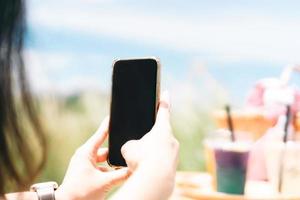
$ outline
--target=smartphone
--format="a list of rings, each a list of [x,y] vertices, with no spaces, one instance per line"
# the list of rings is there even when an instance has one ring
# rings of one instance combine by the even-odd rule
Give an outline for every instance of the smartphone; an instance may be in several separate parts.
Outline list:
[[[159,99],[160,89],[160,61],[156,58],[141,58],[137,59],[132,59],[116,60],[113,64],[112,85],[109,130],[109,145],[108,162],[111,167],[122,167],[127,165],[121,153],[121,147],[128,141],[142,138],[145,134],[151,130],[155,122]]]

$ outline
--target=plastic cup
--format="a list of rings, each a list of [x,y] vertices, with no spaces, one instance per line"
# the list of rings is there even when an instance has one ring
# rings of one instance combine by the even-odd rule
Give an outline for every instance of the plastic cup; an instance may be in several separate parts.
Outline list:
[[[227,142],[218,147],[215,148],[216,169],[217,187],[217,191],[230,194],[244,194],[246,179],[247,172],[247,168],[249,153],[250,145],[239,142]]]
[[[300,185],[300,161],[299,157],[300,153],[300,142],[296,142],[290,141],[285,144],[279,141],[277,142],[271,142],[265,147],[266,149],[265,154],[268,179],[272,186],[273,190],[284,195],[295,196],[300,196],[299,183]],[[281,176],[281,191],[279,191],[280,167],[282,171]]]
[[[203,142],[206,168],[207,172],[212,176],[212,180],[213,190],[217,190],[216,164],[215,153],[215,149],[222,147],[224,143],[225,144],[231,143],[230,140],[230,131],[225,129],[217,129],[209,134],[210,137],[206,138]],[[249,138],[250,134],[245,132],[237,131],[236,133],[235,131],[237,142],[238,144],[245,143],[249,146],[249,144],[253,142],[253,138]]]
[[[219,129],[210,133],[208,138],[206,138],[203,142],[206,167],[207,172],[212,176],[212,181],[213,189],[217,190],[216,189],[216,175],[215,156],[214,151],[216,146],[219,146],[223,143],[229,141],[230,137],[230,133],[228,130],[224,129]]]

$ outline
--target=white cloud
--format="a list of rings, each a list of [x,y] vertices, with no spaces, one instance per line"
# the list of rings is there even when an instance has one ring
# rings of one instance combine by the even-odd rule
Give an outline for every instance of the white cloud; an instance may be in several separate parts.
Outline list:
[[[42,67],[44,66],[42,57],[46,58],[45,57],[45,54],[42,56],[38,54],[38,53],[31,50],[26,50],[24,54],[24,58],[28,76],[29,76],[30,81],[32,86],[35,91],[42,92],[43,90],[47,90],[51,88],[51,82],[48,76],[47,75],[47,69],[46,67]]]
[[[75,76],[68,76],[64,75],[64,80],[57,79],[57,74],[58,76],[62,73],[68,72],[72,71],[73,63],[79,60],[78,55],[74,54],[75,55],[64,53],[49,53],[41,52],[34,50],[26,50],[24,55],[25,63],[28,75],[34,90],[39,93],[57,92],[65,94],[71,93],[76,91],[85,90],[100,90],[106,89],[107,85],[103,83],[101,85],[101,80],[97,75],[93,76],[79,74]],[[95,62],[95,60],[101,58],[101,56],[91,55],[93,54],[83,55],[87,60],[95,59],[91,62]]]
[[[161,14],[132,10],[125,8],[119,9],[111,6],[110,9],[85,5],[84,8],[76,7],[62,7],[54,6],[50,9],[45,2],[44,6],[33,7],[30,19],[31,23],[42,27],[45,26],[55,29],[62,29],[66,31],[72,31],[84,33],[96,37],[100,34],[126,40],[138,42],[149,45],[157,45],[169,48],[196,53],[206,53],[217,56],[216,58],[228,60],[264,60],[276,62],[299,62],[300,42],[299,38],[300,32],[300,19],[296,18],[292,19],[282,19],[275,16],[259,16],[249,15],[238,18],[229,17],[205,18],[205,15],[199,15],[199,19],[193,18],[189,18],[189,16],[173,16]]]

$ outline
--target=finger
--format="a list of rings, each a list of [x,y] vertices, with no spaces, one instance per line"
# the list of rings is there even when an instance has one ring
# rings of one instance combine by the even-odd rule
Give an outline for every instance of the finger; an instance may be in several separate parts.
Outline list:
[[[108,152],[108,148],[99,148],[97,152],[96,158],[96,162],[103,162],[107,160]]]
[[[157,114],[157,116],[155,124],[153,128],[158,128],[160,130],[166,128],[168,128],[170,123],[170,112],[169,107],[170,109],[170,103],[169,96],[168,92],[163,92],[161,96],[161,99],[159,104],[159,108]]]
[[[119,184],[121,182],[125,181],[130,175],[130,170],[129,172],[128,168],[121,168],[121,169],[110,171],[102,174],[102,179],[101,181],[102,183],[104,179],[109,186],[111,186]],[[103,177],[104,175],[104,178]]]
[[[138,140],[129,140],[131,141],[127,141],[121,148],[121,151],[122,155],[125,159],[125,161],[127,157],[131,158],[132,157],[138,152],[138,146],[137,148],[138,142]]]
[[[92,154],[93,152],[93,155],[96,155],[98,150],[105,140],[108,134],[108,131],[109,117],[106,117],[101,124],[98,129],[95,133],[85,144],[85,145]]]
[[[169,111],[170,106],[170,102],[169,93],[166,91],[164,91],[161,95],[160,101],[159,104],[159,108],[157,113],[157,117],[156,121],[159,122],[169,121],[170,113],[170,109]]]

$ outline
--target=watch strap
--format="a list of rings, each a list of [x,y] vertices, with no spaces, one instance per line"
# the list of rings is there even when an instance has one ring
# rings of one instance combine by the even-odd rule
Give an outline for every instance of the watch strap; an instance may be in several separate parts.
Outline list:
[[[57,183],[55,182],[46,182],[44,183],[40,183],[32,185],[30,189],[35,192],[37,193],[38,199],[39,200],[55,200],[55,191],[58,187]]]

